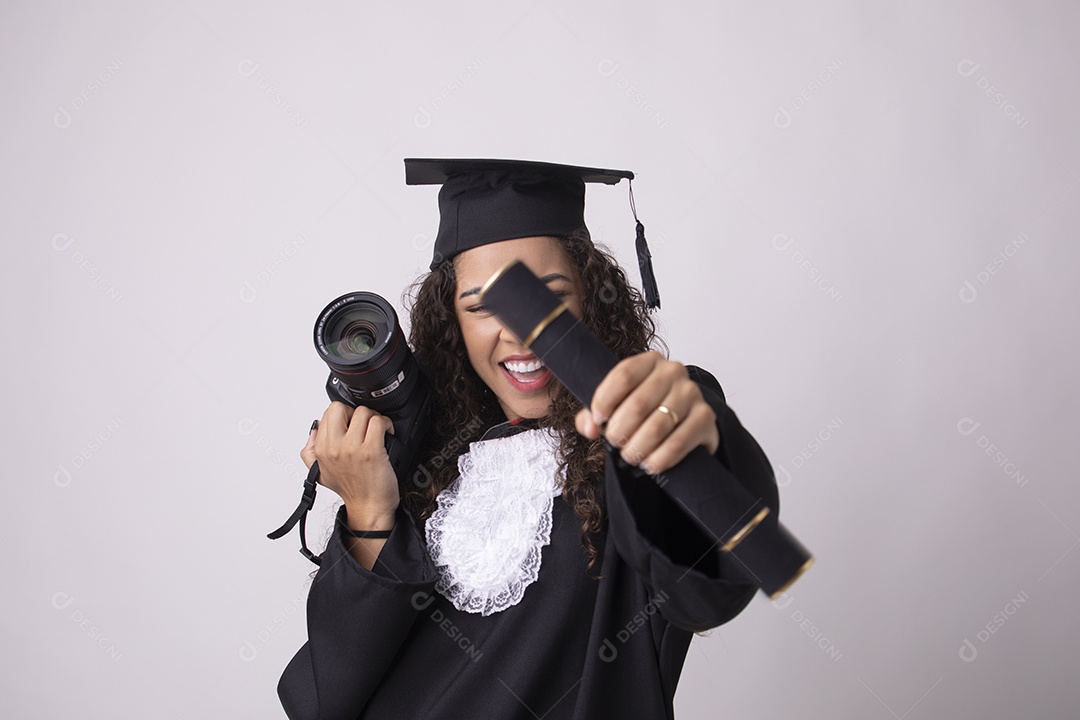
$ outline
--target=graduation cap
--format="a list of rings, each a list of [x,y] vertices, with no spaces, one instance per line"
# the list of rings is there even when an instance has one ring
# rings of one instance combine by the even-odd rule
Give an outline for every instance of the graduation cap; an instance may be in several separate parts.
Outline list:
[[[491,243],[523,237],[567,235],[584,227],[585,183],[617,184],[624,178],[631,182],[635,175],[630,171],[592,168],[530,161],[494,159],[422,159],[408,158],[404,160],[407,185],[441,184],[439,195],[440,223],[430,270],[466,250]],[[636,248],[647,308],[659,308],[660,302],[643,224],[636,218],[631,185],[630,202],[636,225]]]

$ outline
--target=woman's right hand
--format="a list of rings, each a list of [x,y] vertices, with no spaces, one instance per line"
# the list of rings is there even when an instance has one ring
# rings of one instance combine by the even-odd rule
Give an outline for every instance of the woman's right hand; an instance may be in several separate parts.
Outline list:
[[[392,526],[394,513],[400,501],[397,479],[390,463],[385,447],[385,432],[393,432],[392,421],[377,412],[361,406],[354,409],[341,402],[332,402],[311,434],[300,455],[308,469],[318,459],[320,474],[319,483],[338,494],[344,502],[350,526],[356,529],[382,529],[388,524]]]

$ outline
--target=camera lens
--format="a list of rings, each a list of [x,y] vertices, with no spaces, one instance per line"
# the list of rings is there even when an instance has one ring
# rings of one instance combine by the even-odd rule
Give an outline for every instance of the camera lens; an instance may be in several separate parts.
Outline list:
[[[380,343],[388,340],[391,334],[391,327],[395,326],[380,308],[362,299],[354,304],[343,307],[330,320],[324,332],[324,339],[329,353],[340,362],[351,363],[363,360],[365,356],[374,351]]]
[[[380,296],[367,292],[357,292],[341,296],[328,305],[319,316],[314,329],[315,345],[337,381],[352,399],[380,412],[386,412],[404,403],[416,381],[416,365],[392,306]]]
[[[370,326],[363,323],[355,323],[346,328],[338,350],[340,354],[363,355],[369,352],[375,345],[374,335]]]

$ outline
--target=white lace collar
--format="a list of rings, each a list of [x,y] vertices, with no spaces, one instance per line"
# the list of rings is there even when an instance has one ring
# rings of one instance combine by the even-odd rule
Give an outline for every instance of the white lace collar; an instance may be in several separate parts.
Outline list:
[[[504,610],[520,601],[527,586],[537,580],[543,546],[549,544],[552,522],[553,498],[561,494],[561,481],[557,474],[557,440],[548,429],[532,429],[507,437],[471,443],[469,452],[459,458],[459,477],[437,496],[437,508],[425,524],[428,552],[437,570],[436,589],[459,610],[486,616]]]

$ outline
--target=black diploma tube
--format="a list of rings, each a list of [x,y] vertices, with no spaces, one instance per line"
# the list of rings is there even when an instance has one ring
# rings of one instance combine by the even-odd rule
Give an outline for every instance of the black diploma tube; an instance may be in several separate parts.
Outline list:
[[[814,563],[811,554],[779,523],[775,515],[759,498],[755,498],[712,456],[700,445],[677,465],[656,477],[659,486],[682,507],[696,509],[697,513],[686,513],[707,533],[716,540],[725,571],[734,572],[772,597],[780,595]],[[481,300],[518,339],[535,353],[553,373],[587,408],[597,387],[619,360],[524,264],[516,260],[500,269],[481,288]],[[622,461],[609,443],[609,461]],[[700,477],[716,478],[714,483],[700,483]]]

